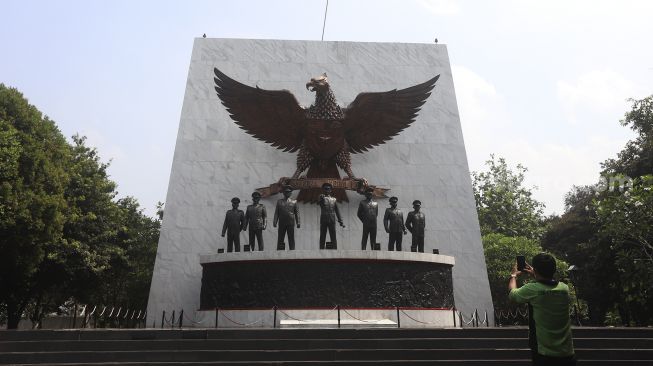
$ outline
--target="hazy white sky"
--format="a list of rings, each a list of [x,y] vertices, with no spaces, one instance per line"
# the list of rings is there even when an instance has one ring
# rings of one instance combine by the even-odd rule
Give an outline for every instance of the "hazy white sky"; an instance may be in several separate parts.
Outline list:
[[[633,134],[618,123],[629,106],[625,99],[653,95],[653,1],[549,1],[465,1],[443,0],[366,1],[330,0],[324,40],[432,43],[436,37],[449,48],[470,170],[480,170],[491,153],[505,157],[512,166],[521,163],[529,168],[528,185],[539,187],[534,196],[547,204],[546,213],[562,212],[564,195],[572,186],[597,182],[601,161],[614,156]],[[35,106],[55,120],[67,137],[77,133],[88,136],[89,145],[97,147],[105,160],[112,159],[110,174],[119,185],[120,196],[134,195],[151,215],[157,202],[165,199],[193,39],[205,33],[210,37],[317,40],[321,37],[325,0],[245,1],[66,1],[2,0],[0,10],[0,82],[20,89]]]

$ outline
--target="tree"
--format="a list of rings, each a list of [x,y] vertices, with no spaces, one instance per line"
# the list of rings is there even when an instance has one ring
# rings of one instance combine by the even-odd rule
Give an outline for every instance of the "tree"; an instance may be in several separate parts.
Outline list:
[[[486,162],[488,172],[472,172],[473,188],[482,235],[497,233],[512,237],[524,237],[532,239],[538,239],[544,231],[543,218],[543,210],[544,204],[534,199],[531,190],[523,186],[527,169],[519,164],[515,173],[509,168],[504,158],[496,158],[491,154],[491,159]]]
[[[634,178],[653,173],[653,95],[640,100],[629,99],[632,105],[631,110],[625,114],[624,119],[619,122],[624,126],[627,126],[638,134],[634,140],[629,141],[621,152],[619,152],[616,159],[608,159],[602,164],[603,170],[602,175],[611,175],[622,174]]]
[[[632,188],[623,192],[617,191],[607,193],[600,199],[596,201],[597,213],[595,221],[599,225],[598,237],[608,243],[610,249],[615,255],[614,265],[617,269],[618,280],[621,284],[621,295],[620,302],[623,307],[621,315],[628,321],[632,320],[637,325],[641,326],[652,323],[653,317],[649,312],[653,305],[653,250],[653,175],[646,175],[636,179]]]
[[[69,180],[67,172],[70,153],[65,139],[52,121],[45,117],[16,90],[0,84],[0,202],[0,298],[6,310],[8,328],[16,328],[23,312],[33,296],[35,276],[42,261],[54,251],[62,242],[62,231],[65,220],[66,201],[64,195],[65,188]]]
[[[119,229],[112,240],[115,250],[109,261],[109,268],[101,274],[98,286],[100,290],[95,292],[92,301],[107,304],[120,304],[129,309],[145,309],[147,303],[160,229],[160,219],[154,219],[145,215],[136,200],[130,196],[117,200],[117,206],[120,211],[119,222]]]
[[[6,319],[8,328],[16,328],[22,315],[27,312],[37,324],[45,313],[58,309],[63,303],[102,302],[142,309],[146,303],[161,221],[144,215],[136,200],[130,197],[117,200],[116,184],[109,179],[107,172],[108,164],[102,163],[96,149],[86,146],[84,137],[72,136],[72,145],[66,141],[52,121],[45,117],[17,91],[0,84],[0,254],[0,320]],[[161,203],[157,208],[159,217],[164,214]]]
[[[626,181],[630,177],[634,178],[633,189],[607,189],[612,187],[601,184],[585,187],[574,187],[565,199],[566,209],[563,215],[553,220],[542,240],[543,247],[556,253],[579,267],[578,294],[587,302],[590,322],[595,325],[603,325],[610,313],[615,313],[623,324],[650,324],[653,320],[644,310],[653,307],[650,284],[653,280],[651,273],[651,232],[650,179],[647,175],[653,171],[653,96],[639,100],[632,100],[632,108],[620,122],[637,132],[638,136],[627,144],[615,159],[608,159],[603,164],[602,180]]]
[[[109,268],[109,258],[117,251],[111,241],[118,231],[119,225],[119,210],[114,201],[116,184],[109,179],[106,171],[108,164],[102,163],[96,149],[85,146],[85,138],[75,135],[70,146],[69,181],[64,190],[64,196],[67,202],[66,217],[62,230],[62,241],[58,248],[54,248],[42,262],[35,276],[35,284],[33,294],[33,302],[30,307],[30,317],[37,324],[44,314],[57,310],[59,306],[69,300],[86,302],[98,289],[101,274]]]

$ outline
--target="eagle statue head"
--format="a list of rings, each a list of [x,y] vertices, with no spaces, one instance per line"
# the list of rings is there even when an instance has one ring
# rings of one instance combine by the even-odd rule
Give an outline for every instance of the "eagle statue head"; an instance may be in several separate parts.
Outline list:
[[[306,85],[307,90],[314,91],[318,93],[318,94],[326,92],[329,88],[329,84],[328,80],[327,75],[328,74],[324,73],[323,74],[317,77],[313,78],[311,78],[309,82]]]

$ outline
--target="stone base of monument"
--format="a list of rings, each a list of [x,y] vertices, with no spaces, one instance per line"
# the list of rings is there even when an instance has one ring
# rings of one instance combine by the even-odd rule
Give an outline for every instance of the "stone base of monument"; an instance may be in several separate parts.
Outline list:
[[[453,287],[451,272],[454,262],[454,257],[425,253],[374,251],[316,250],[298,251],[254,252],[201,255],[200,260],[203,269],[200,302],[201,318],[217,318],[219,325],[227,327],[255,326],[260,327],[378,327],[455,327]]]
[[[222,309],[200,310],[191,315],[189,314],[185,320],[184,326],[206,328],[350,328],[451,328],[460,327],[458,311],[451,309],[402,308],[370,309],[345,308],[321,309],[286,309],[282,308],[262,309]]]

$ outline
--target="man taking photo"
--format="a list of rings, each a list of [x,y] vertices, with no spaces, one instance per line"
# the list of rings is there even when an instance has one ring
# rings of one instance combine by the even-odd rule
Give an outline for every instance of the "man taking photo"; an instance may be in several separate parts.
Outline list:
[[[555,259],[550,255],[543,252],[533,257],[532,266],[527,264],[523,271],[519,271],[516,263],[513,268],[509,284],[510,300],[517,303],[527,303],[529,307],[529,343],[532,353],[533,365],[538,366],[576,365],[570,326],[569,307],[569,289],[567,285],[553,279],[556,268]],[[516,277],[524,273],[530,274],[535,281],[527,283],[518,288]]]

